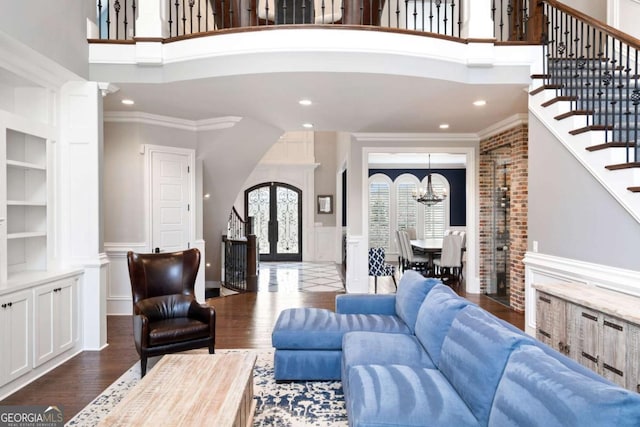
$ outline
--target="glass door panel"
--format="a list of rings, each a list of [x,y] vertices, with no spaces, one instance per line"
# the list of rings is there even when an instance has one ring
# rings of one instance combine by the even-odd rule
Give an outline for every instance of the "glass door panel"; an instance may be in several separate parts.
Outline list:
[[[302,261],[301,220],[301,190],[284,183],[264,183],[246,190],[245,197],[246,215],[255,217],[255,232],[258,240],[260,261]]]

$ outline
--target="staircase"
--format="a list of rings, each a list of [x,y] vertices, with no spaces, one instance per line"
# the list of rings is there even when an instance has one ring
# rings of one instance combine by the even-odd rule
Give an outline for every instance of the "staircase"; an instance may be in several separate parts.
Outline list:
[[[533,75],[534,88],[531,92],[530,109],[635,218],[640,223],[640,140],[640,78],[639,57],[640,41],[560,3],[553,1],[545,1],[543,7],[547,20],[544,41],[542,73]]]

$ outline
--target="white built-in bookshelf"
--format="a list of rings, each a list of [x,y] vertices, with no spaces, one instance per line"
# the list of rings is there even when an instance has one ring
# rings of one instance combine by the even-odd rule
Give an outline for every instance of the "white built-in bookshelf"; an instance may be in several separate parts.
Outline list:
[[[7,274],[8,278],[23,272],[47,270],[47,139],[6,128],[6,234],[7,256]]]

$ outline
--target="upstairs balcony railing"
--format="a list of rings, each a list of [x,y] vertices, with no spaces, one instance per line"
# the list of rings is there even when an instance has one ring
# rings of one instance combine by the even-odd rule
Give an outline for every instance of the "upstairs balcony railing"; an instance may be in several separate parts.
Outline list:
[[[197,36],[208,35],[228,29],[256,30],[262,27],[310,25],[323,26],[356,26],[395,31],[442,36],[460,39],[475,37],[465,29],[470,20],[491,18],[492,33],[486,31],[481,38],[493,38],[499,42],[531,42],[539,41],[541,18],[535,16],[537,0],[136,0],[97,0],[97,22],[99,39],[106,41],[132,41],[137,37],[136,22],[141,16],[149,17],[145,10],[152,6],[162,18],[162,40],[168,41]],[[470,16],[472,10],[478,11],[480,3],[482,11]],[[472,9],[471,2],[476,2]]]

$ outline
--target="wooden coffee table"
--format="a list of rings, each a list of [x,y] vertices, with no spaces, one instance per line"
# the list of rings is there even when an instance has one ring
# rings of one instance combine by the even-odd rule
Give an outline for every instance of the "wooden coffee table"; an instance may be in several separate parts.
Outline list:
[[[131,389],[111,413],[101,421],[100,426],[189,426],[244,427],[252,425],[255,406],[253,395],[253,368],[257,357],[252,353],[227,353],[223,354],[185,354],[164,356],[135,387]]]

